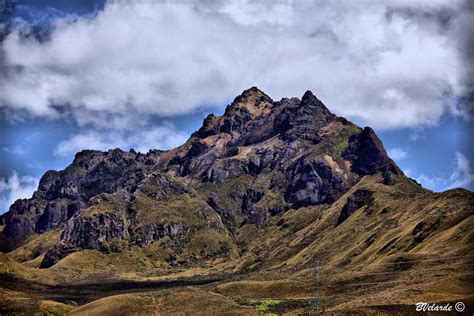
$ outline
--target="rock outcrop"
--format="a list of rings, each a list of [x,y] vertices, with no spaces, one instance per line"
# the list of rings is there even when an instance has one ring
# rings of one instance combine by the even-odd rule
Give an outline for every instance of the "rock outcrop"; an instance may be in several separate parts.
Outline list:
[[[285,211],[315,205],[333,203],[364,176],[380,173],[386,186],[394,184],[404,175],[389,157],[372,129],[361,129],[345,119],[335,115],[309,90],[300,99],[294,98],[274,101],[256,87],[251,87],[233,100],[222,116],[208,115],[201,126],[185,144],[168,151],[151,150],[147,154],[115,149],[104,152],[88,150],[77,153],[73,162],[64,170],[46,172],[32,198],[15,202],[3,219],[5,226],[0,244],[3,250],[10,250],[25,242],[28,236],[54,230],[61,230],[60,243],[48,250],[41,267],[48,267],[70,253],[82,249],[95,249],[105,252],[116,252],[128,247],[143,247],[167,236],[178,254],[184,243],[192,242],[198,236],[208,236],[208,230],[215,232],[212,239],[218,238],[223,249],[232,249],[228,239],[243,225],[255,225],[260,228],[267,226],[273,216]],[[357,209],[370,202],[370,194],[358,191],[347,200],[338,221],[339,225]],[[195,242],[206,246],[208,242]]]
[[[356,191],[348,198],[341,211],[339,217],[337,221],[337,226],[343,222],[353,213],[357,210],[362,207],[367,207],[371,205],[373,201],[372,192],[364,189],[360,189]]]

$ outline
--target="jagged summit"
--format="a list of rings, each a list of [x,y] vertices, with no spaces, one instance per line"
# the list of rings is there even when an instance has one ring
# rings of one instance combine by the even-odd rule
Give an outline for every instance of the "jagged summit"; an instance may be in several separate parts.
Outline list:
[[[112,295],[112,301],[105,299],[81,306],[76,311],[86,315],[104,313],[104,306],[111,309],[120,300],[116,313],[123,314],[128,301],[133,301],[133,313],[146,314],[157,310],[172,313],[179,309],[166,309],[166,301],[173,301],[181,307],[186,300],[199,301],[213,308],[204,312],[194,305],[191,313],[224,314],[233,313],[227,308],[217,309],[224,299],[230,307],[243,303],[239,311],[249,315],[251,301],[260,302],[263,296],[283,302],[275,309],[267,312],[313,314],[313,274],[315,257],[320,263],[327,310],[338,313],[340,307],[369,303],[360,313],[384,313],[383,306],[373,304],[373,297],[391,298],[390,308],[402,302],[400,313],[410,313],[414,302],[426,300],[426,294],[439,302],[451,297],[468,302],[460,293],[473,293],[466,285],[469,275],[459,276],[458,271],[468,271],[472,264],[472,236],[466,235],[472,228],[474,194],[465,190],[452,190],[438,194],[426,190],[405,176],[388,155],[372,128],[361,128],[334,114],[309,90],[300,98],[284,98],[277,102],[253,86],[236,98],[221,116],[209,115],[199,130],[182,145],[167,151],[151,150],[146,153],[113,149],[106,152],[85,150],[77,154],[73,162],[64,170],[45,172],[32,198],[17,200],[0,220],[4,228],[0,235],[0,250],[10,253],[0,255],[0,294],[11,290],[12,301],[1,299],[2,311],[16,313],[19,309],[27,314],[34,314],[33,305],[51,307],[53,312],[72,301],[84,305],[96,290],[97,296]],[[139,294],[140,287],[146,291],[146,295]],[[150,291],[155,284],[160,291]],[[181,291],[191,291],[187,297]]]
[[[271,98],[263,91],[256,86],[253,86],[249,88],[242,91],[242,93],[234,98],[234,102],[239,99],[243,98],[243,99],[251,97],[263,97],[267,98],[271,100]]]
[[[308,134],[314,132],[323,125],[336,118],[316,96],[309,90],[305,93],[301,100],[297,98],[289,99],[285,98],[280,101],[275,102],[267,95],[256,87],[253,87],[243,91],[241,95],[237,96],[232,103],[227,106],[223,116],[208,115],[204,120],[202,127],[191,136],[203,139],[213,135],[224,133],[233,135],[233,138],[239,138],[245,143],[260,141],[266,137],[272,137],[279,133],[284,133],[292,129],[296,130],[296,134],[303,132],[301,136],[305,138],[303,129],[308,128],[307,138],[313,138]],[[295,133],[288,132],[288,137],[294,137]]]
[[[300,107],[307,107],[305,106],[321,108],[320,109],[320,111],[319,115],[324,116],[329,116],[333,115],[325,105],[309,90],[307,90],[303,96],[301,100]]]
[[[307,90],[304,94],[301,100],[303,105],[307,104],[311,105],[322,104],[320,100],[315,96],[311,90]]]
[[[261,227],[268,225],[271,217],[284,211],[314,205],[333,203],[366,175],[381,174],[383,184],[394,185],[404,175],[387,155],[380,141],[371,129],[362,129],[334,114],[309,90],[300,98],[274,100],[254,86],[236,97],[222,116],[208,115],[201,128],[184,144],[169,151],[151,151],[146,154],[116,149],[105,152],[85,150],[77,154],[72,164],[62,171],[48,171],[42,178],[33,198],[16,202],[5,217],[3,248],[11,248],[22,243],[27,236],[64,226],[60,247],[50,254],[46,266],[76,248],[91,248],[110,251],[109,241],[113,239],[125,240],[131,245],[142,246],[164,236],[202,225],[202,219],[191,220],[185,217],[171,225],[166,219],[149,215],[168,207],[161,199],[171,195],[178,200],[195,191],[197,201],[184,204],[199,205],[211,220],[213,228],[233,232],[242,225],[251,223]],[[203,191],[202,184],[218,185],[241,178],[240,193],[233,197],[216,195]],[[230,198],[232,203],[224,202]],[[167,226],[152,226],[158,224]]]
[[[213,114],[208,115],[204,120],[202,127],[191,136],[202,138],[222,132],[226,133],[239,132],[239,129],[244,128],[247,122],[253,119],[260,118],[270,115],[273,111],[274,102],[270,97],[256,87],[252,87],[244,91],[233,100],[233,102],[227,106],[223,115],[224,116],[216,116]]]
[[[248,89],[243,91],[239,96],[235,97],[232,103],[227,106],[223,115],[228,117],[236,115],[241,111],[247,112],[254,117],[268,113],[270,109],[269,110],[268,106],[273,104],[273,100],[261,90],[254,86]]]

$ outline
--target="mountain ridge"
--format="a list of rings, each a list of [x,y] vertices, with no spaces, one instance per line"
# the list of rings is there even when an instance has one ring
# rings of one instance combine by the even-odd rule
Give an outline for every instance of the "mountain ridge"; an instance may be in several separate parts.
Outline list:
[[[160,193],[167,190],[181,193],[186,191],[183,186],[178,190],[173,179],[177,177],[184,178],[187,183],[219,183],[229,178],[246,174],[258,177],[264,170],[285,175],[278,183],[266,183],[267,188],[258,192],[251,192],[242,204],[248,213],[244,220],[252,220],[250,216],[255,216],[259,226],[264,226],[268,217],[286,209],[333,202],[363,176],[383,172],[384,184],[393,184],[395,176],[404,176],[402,172],[388,156],[382,144],[371,128],[360,129],[345,119],[332,114],[322,102],[309,90],[300,98],[284,99],[276,102],[256,87],[251,87],[235,98],[227,107],[222,116],[210,115],[204,119],[202,127],[192,134],[186,143],[168,151],[151,150],[145,154],[115,149],[105,152],[86,150],[77,153],[71,165],[62,171],[49,171],[41,178],[38,188],[31,199],[17,201],[5,216],[4,235],[13,239],[13,245],[32,233],[41,233],[68,221],[83,208],[93,206],[100,195],[122,192],[124,201],[133,199],[133,193],[149,181],[160,183]],[[313,150],[313,145],[319,145],[333,134],[346,131],[343,141],[348,144],[332,156],[325,152],[317,153],[315,159],[307,159]],[[285,204],[263,211],[250,210],[253,204],[260,200],[268,188],[275,188],[275,194],[284,196]],[[67,205],[50,201],[72,201]],[[124,232],[118,234],[119,239],[129,235]],[[209,198],[218,207],[216,198]],[[286,164],[291,157],[295,163]]]
[[[474,193],[464,190],[453,190],[434,194],[406,176],[386,152],[381,141],[370,127],[360,128],[344,118],[335,115],[309,90],[301,97],[274,101],[255,86],[244,91],[229,104],[222,116],[208,115],[201,126],[184,144],[166,151],[151,150],[146,153],[113,149],[106,152],[87,150],[77,153],[72,163],[63,170],[46,172],[32,198],[16,201],[3,218],[5,225],[0,238],[0,248],[21,265],[11,271],[30,271],[49,284],[87,282],[97,273],[105,273],[115,265],[113,278],[128,278],[131,272],[138,280],[144,271],[172,276],[180,271],[248,275],[244,288],[252,288],[254,280],[262,281],[258,274],[269,275],[265,282],[273,282],[284,277],[293,282],[311,282],[311,267],[314,258],[319,258],[328,276],[339,272],[345,278],[328,281],[335,288],[343,287],[345,281],[357,282],[357,274],[345,276],[362,264],[368,272],[387,273],[383,265],[396,266],[399,270],[388,272],[407,282],[401,289],[405,301],[412,301],[411,291],[421,291],[423,296],[431,284],[422,280],[412,285],[412,273],[424,265],[399,266],[398,261],[425,260],[433,254],[465,257],[472,249],[473,235],[467,232],[473,220]],[[240,285],[224,281],[215,291],[233,297],[242,291]],[[357,290],[341,301],[333,301],[331,306],[341,308],[356,295],[368,295],[374,292]],[[447,266],[440,269],[447,272],[446,280],[464,290]],[[471,264],[470,259],[460,259],[452,265],[462,267]],[[308,288],[297,286],[299,295],[308,296]],[[100,260],[108,264],[93,264],[87,260]],[[79,271],[79,275],[68,275],[66,271]],[[338,290],[326,290],[326,295],[333,295]],[[384,288],[387,298],[392,294],[389,288]],[[311,308],[302,304],[304,312]]]

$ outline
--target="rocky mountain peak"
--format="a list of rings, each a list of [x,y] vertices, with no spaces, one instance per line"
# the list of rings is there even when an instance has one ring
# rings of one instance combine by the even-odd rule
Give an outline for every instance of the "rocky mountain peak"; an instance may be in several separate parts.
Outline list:
[[[221,116],[210,114],[205,118],[202,126],[185,144],[168,151],[151,151],[146,154],[113,149],[106,152],[86,150],[77,154],[72,164],[62,171],[49,171],[42,177],[37,191],[31,199],[16,202],[4,218],[5,224],[3,248],[10,249],[20,244],[31,234],[40,234],[51,229],[63,229],[60,248],[50,251],[45,267],[74,249],[88,248],[111,251],[110,240],[122,240],[131,245],[143,246],[165,236],[177,238],[190,229],[209,229],[234,231],[240,226],[251,223],[264,228],[274,216],[289,209],[297,209],[313,205],[333,203],[365,176],[381,173],[385,185],[393,185],[404,175],[389,157],[372,129],[362,129],[330,112],[326,107],[310,90],[300,99],[294,98],[275,101],[254,86],[236,97]],[[179,208],[172,212],[167,211],[171,207]],[[192,213],[183,214],[183,208]]]
[[[243,91],[241,95],[237,96],[231,104],[227,106],[225,111],[224,116],[230,117],[237,116],[241,116],[243,112],[253,117],[256,117],[271,113],[273,104],[273,100],[267,95],[256,87],[252,87]]]
[[[285,198],[295,207],[308,204],[318,204],[333,200],[352,185],[351,181],[361,176],[383,172],[386,183],[394,183],[392,175],[402,175],[401,171],[388,156],[380,141],[371,128],[361,129],[345,119],[335,115],[308,89],[301,99],[295,98],[284,98],[280,101],[274,101],[258,88],[253,87],[244,91],[227,107],[223,116],[208,115],[199,130],[195,132],[187,143],[177,149],[168,166],[178,175],[190,177],[206,182],[218,182],[244,173],[257,174],[268,168],[287,164],[289,159],[293,164],[284,171],[292,173],[286,181],[297,181],[288,188]]]
[[[255,97],[266,96],[268,97],[264,92],[257,87],[255,86],[253,86],[245,90],[238,96],[234,99],[247,98],[254,96]]]
[[[251,87],[243,92],[233,100],[233,102],[227,106],[223,115],[219,116],[211,114],[204,119],[202,127],[191,136],[203,139],[213,135],[224,133],[229,134],[244,134],[257,126],[253,123],[263,124],[264,122],[271,123],[271,117],[274,112],[275,103],[270,97],[256,87]]]
[[[310,90],[305,92],[302,98],[299,106],[301,109],[299,112],[300,117],[305,114],[313,116],[316,120],[321,121],[329,121],[337,117],[324,105],[322,101],[317,98]]]
[[[281,133],[291,137],[305,134],[304,130],[310,131],[316,133],[319,128],[336,118],[316,96],[309,90],[304,94],[301,100],[297,98],[284,98],[279,101],[275,101],[262,91],[255,86],[243,91],[233,102],[227,106],[223,115],[219,116],[211,114],[204,119],[202,127],[191,136],[203,139],[213,135],[224,133],[231,134],[245,140],[246,144],[250,141],[261,140]],[[307,133],[309,138],[313,137]]]
[[[320,102],[318,98],[315,96],[311,90],[307,90],[304,94],[302,98],[302,103],[315,103]]]
[[[300,106],[303,107],[313,107],[320,108],[323,114],[327,116],[328,115],[333,115],[322,102],[309,90],[307,90],[303,96],[301,100]]]

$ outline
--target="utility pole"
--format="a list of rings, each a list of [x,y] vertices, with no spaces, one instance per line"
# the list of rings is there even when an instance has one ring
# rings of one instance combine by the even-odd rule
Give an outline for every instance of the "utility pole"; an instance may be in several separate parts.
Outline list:
[[[320,285],[318,271],[320,269],[319,264],[317,257],[313,257],[313,281],[312,279],[313,286],[313,303],[316,313],[320,313],[322,311],[322,307],[319,288],[320,290]]]

